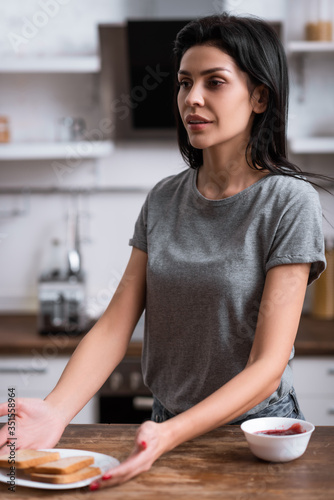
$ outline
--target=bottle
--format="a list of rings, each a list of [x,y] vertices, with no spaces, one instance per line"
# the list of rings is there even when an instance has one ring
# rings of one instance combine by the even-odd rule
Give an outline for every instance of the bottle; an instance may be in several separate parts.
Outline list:
[[[318,40],[318,0],[308,0],[305,11],[307,18],[305,26],[305,39],[308,41],[314,41]]]
[[[64,265],[63,260],[63,251],[61,241],[57,238],[51,239],[51,247],[48,273],[49,279],[54,280],[60,280],[62,276],[63,272]]]
[[[305,36],[306,40],[311,41],[332,41],[332,0],[308,0],[308,4],[306,10],[308,17],[307,21],[305,25]]]
[[[318,319],[330,320],[334,319],[334,241],[327,239],[325,243],[326,250],[325,254],[327,262],[327,267],[326,269],[314,284],[314,290],[312,308],[312,316]]]
[[[0,116],[0,143],[6,143],[10,142],[9,122],[8,118],[5,116]]]

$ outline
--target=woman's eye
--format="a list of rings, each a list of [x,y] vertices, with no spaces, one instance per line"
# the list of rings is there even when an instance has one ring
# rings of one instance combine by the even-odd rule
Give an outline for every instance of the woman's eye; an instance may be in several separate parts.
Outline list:
[[[224,84],[224,82],[220,80],[210,80],[209,82],[209,86],[212,87],[218,87]]]
[[[178,85],[183,88],[189,88],[190,84],[191,85],[189,81],[185,80],[182,80],[178,82]]]

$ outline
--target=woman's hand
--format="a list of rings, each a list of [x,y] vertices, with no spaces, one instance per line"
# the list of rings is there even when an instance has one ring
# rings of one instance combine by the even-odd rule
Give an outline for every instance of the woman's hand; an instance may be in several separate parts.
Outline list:
[[[168,444],[168,437],[165,428],[164,423],[156,423],[151,421],[147,421],[142,424],[138,430],[136,435],[134,448],[128,458],[118,466],[111,469],[105,473],[101,480],[97,480],[90,484],[90,490],[96,490],[102,488],[114,486],[121,484],[150,469],[152,465],[163,453],[169,449]]]
[[[54,408],[48,402],[41,399],[17,398],[15,401],[15,419],[10,421],[11,424],[9,429],[7,423],[0,431],[0,454],[6,454],[7,442],[15,439],[15,449],[28,449],[53,448],[59,440],[65,428],[66,424],[64,420]],[[6,416],[13,409],[9,409],[7,403],[2,403],[0,406],[0,416]]]

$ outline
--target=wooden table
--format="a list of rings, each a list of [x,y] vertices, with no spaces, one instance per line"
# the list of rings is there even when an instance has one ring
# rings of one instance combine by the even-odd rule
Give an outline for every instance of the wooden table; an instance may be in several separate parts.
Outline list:
[[[51,491],[32,489],[17,486],[15,492],[8,492],[6,484],[0,483],[0,500],[14,500],[47,498],[61,500],[95,499],[100,500],[199,500],[213,499],[250,500],[256,499],[265,500],[334,500],[334,427],[317,427],[304,455],[295,461],[284,463],[270,463],[259,460],[251,454],[239,426],[225,426],[184,444],[166,454],[156,461],[151,470],[126,483],[115,488],[91,492],[86,489]],[[131,450],[137,425],[119,425],[98,424],[94,425],[68,425],[57,447],[83,449],[112,455],[122,461]]]

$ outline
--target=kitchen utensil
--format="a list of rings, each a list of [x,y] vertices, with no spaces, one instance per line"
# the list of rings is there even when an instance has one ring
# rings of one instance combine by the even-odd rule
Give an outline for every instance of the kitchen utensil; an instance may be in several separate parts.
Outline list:
[[[68,216],[68,260],[69,268],[68,272],[69,276],[79,276],[81,272],[81,257],[79,247],[79,215],[77,209],[77,207],[73,204],[69,211]]]
[[[84,119],[80,117],[75,117],[67,116],[59,119],[58,124],[58,140],[64,142],[79,141],[84,139],[84,134],[86,130],[86,124]]]
[[[78,141],[83,140],[85,131],[86,131],[86,126],[85,121],[84,119],[79,117],[80,118],[76,118],[73,120],[72,131],[72,137],[74,141]]]
[[[38,284],[39,313],[38,318],[38,330],[43,335],[55,334],[59,333],[63,334],[74,335],[82,334],[86,330],[87,324],[87,318],[85,312],[85,284],[82,279],[77,277],[74,279],[41,279]]]
[[[44,335],[61,333],[71,335],[76,335],[85,332],[87,327],[87,317],[85,305],[85,285],[84,274],[82,270],[80,250],[79,249],[79,217],[76,199],[73,199],[68,213],[67,236],[67,257],[68,267],[66,272],[54,272],[54,266],[47,272],[42,275],[38,284],[39,309],[38,324],[38,329],[40,333]]]

